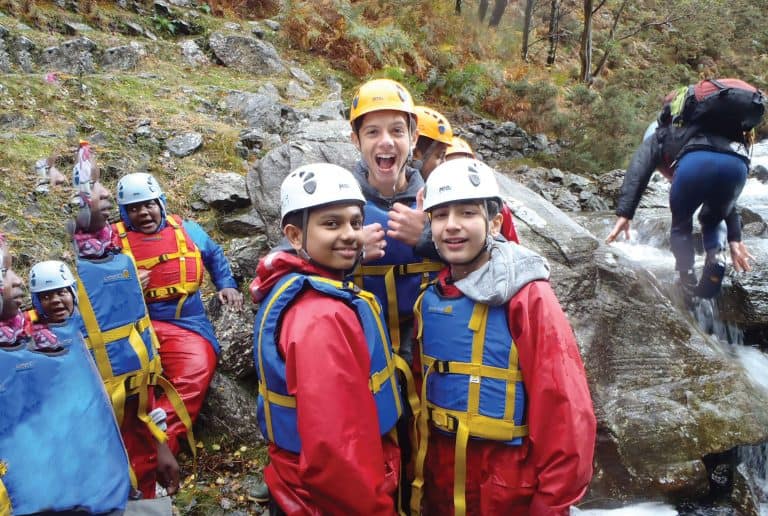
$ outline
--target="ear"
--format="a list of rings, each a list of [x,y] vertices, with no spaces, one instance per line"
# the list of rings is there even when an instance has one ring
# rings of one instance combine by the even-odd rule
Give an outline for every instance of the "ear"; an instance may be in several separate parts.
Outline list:
[[[501,213],[497,213],[489,222],[489,231],[492,237],[496,237],[500,235],[502,223],[503,223],[503,217]]]
[[[292,224],[287,224],[283,229],[283,233],[286,238],[291,246],[296,252],[300,251],[302,247],[303,237],[303,231],[298,227]]]
[[[350,137],[353,143],[358,150],[359,151],[361,150],[360,143],[357,132],[353,130],[350,134]]]

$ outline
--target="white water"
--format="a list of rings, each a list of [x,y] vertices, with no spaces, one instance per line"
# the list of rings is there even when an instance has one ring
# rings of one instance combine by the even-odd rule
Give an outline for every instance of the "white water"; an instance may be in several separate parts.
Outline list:
[[[747,377],[757,386],[768,391],[768,355],[757,348],[744,344],[742,331],[733,324],[722,322],[719,318],[716,303],[711,300],[700,300],[694,310],[694,316],[699,325],[705,333],[715,336],[721,344],[743,368]],[[629,242],[619,242],[611,244],[620,250],[628,259],[640,263],[660,280],[674,281],[674,258],[671,252],[649,245],[638,244],[637,233],[632,231]],[[742,446],[739,450],[739,460],[746,469],[755,487],[759,492],[761,516],[768,516],[768,443],[754,446]],[[656,502],[648,502],[611,510],[593,509],[586,510],[572,509],[571,515],[658,516],[677,515],[677,511],[671,506]],[[740,204],[759,214],[764,220],[768,221],[768,185],[751,177],[747,182],[739,200]],[[762,165],[768,168],[768,141],[754,145],[752,166]]]

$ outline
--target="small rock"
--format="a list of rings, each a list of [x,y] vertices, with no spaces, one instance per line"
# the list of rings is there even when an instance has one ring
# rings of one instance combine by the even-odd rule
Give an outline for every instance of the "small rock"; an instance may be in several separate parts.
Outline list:
[[[192,154],[202,147],[203,143],[203,136],[199,133],[188,133],[172,138],[166,142],[166,147],[170,153],[177,157],[185,157]]]
[[[94,30],[89,26],[83,23],[71,22],[65,22],[64,25],[65,33],[72,35],[80,34],[85,33],[91,32]]]
[[[231,22],[227,22],[223,25],[226,30],[235,31],[239,31],[241,30],[241,26],[237,23]]]
[[[291,75],[304,84],[308,86],[314,86],[314,81],[305,71],[298,67],[290,67],[289,71],[290,71]]]
[[[126,20],[123,24],[128,34],[139,36],[144,35],[145,31],[141,25]]]
[[[265,32],[263,28],[258,22],[252,21],[250,22],[249,22],[251,33],[260,39],[263,39],[265,35]]]
[[[185,60],[189,64],[194,67],[201,66],[209,64],[209,59],[201,50],[194,40],[186,40],[179,43]]]
[[[271,29],[274,31],[279,31],[281,27],[280,23],[276,21],[272,20],[264,20],[265,25],[266,25]]]
[[[286,96],[290,98],[302,100],[308,99],[311,95],[295,81],[291,80],[288,84],[286,88]]]

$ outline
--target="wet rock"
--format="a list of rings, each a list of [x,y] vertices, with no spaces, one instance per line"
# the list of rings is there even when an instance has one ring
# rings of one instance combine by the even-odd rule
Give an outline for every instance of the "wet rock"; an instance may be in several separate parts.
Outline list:
[[[172,155],[180,158],[188,156],[192,154],[201,148],[203,144],[203,136],[199,133],[188,133],[169,139],[166,143],[166,147]]]

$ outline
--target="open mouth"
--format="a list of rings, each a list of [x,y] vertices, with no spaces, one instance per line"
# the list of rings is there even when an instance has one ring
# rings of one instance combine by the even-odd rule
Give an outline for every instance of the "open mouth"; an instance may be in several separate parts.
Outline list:
[[[375,158],[376,163],[380,170],[388,170],[394,167],[395,163],[395,155],[380,155]]]

